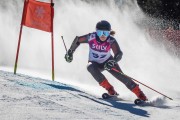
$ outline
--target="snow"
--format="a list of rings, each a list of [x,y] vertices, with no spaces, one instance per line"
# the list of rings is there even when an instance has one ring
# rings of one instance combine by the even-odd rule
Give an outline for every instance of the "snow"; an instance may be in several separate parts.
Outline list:
[[[135,23],[146,17],[136,5],[130,4],[132,0],[122,0],[128,2],[127,6],[124,2],[122,6],[118,6],[119,0],[114,1],[110,0],[105,3],[97,2],[96,4],[82,0],[59,0],[55,1],[54,31],[55,61],[55,81],[51,81],[51,37],[49,33],[29,28],[24,26],[22,35],[20,52],[18,62],[17,75],[14,75],[12,72],[16,56],[20,25],[23,7],[23,0],[0,0],[0,11],[0,26],[4,29],[0,29],[0,116],[0,120],[57,120],[61,119],[68,120],[83,120],[87,119],[112,120],[130,120],[134,119],[145,120],[178,120],[180,117],[180,96],[179,98],[180,91],[179,87],[180,83],[180,59],[167,52],[163,45],[150,39],[145,31]],[[65,51],[61,36],[63,36],[68,49],[76,35],[77,37],[94,31],[96,23],[101,20],[106,20],[111,23],[112,29],[116,31],[115,37],[123,52],[123,57],[119,64],[124,73],[133,78],[174,99],[172,101],[141,85],[139,86],[155,106],[137,106],[133,104],[133,100],[137,97],[131,92],[125,86],[106,71],[103,73],[116,90],[125,101],[107,101],[100,99],[105,90],[101,87],[98,84],[86,69],[88,58],[88,45],[82,45],[75,51],[72,63],[67,63],[64,59]],[[41,0],[47,2],[48,0]]]
[[[46,120],[44,119],[51,120],[89,120],[87,119],[94,120],[111,120],[109,119],[116,120],[138,120],[136,119],[143,120],[152,120],[156,119],[161,120],[177,120],[180,118],[180,114],[177,113],[180,111],[180,98],[173,101],[166,99],[166,103],[160,106],[155,107],[151,106],[137,106],[132,103],[134,102],[129,100],[125,101],[102,100],[99,96],[95,96],[88,93],[82,90],[77,87],[62,83],[39,78],[21,74],[14,75],[12,72],[0,71],[0,112],[1,120]],[[162,103],[162,101],[159,102]]]

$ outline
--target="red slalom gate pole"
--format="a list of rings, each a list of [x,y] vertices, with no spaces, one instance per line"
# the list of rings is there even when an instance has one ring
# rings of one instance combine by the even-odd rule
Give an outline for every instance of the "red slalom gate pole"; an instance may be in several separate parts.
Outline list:
[[[16,74],[18,62],[19,53],[21,40],[22,33],[23,25],[23,21],[26,11],[26,2],[28,1],[24,0],[24,4],[23,11],[22,15],[21,24],[19,35],[18,46],[17,47],[16,58],[14,68],[14,74]]]
[[[17,50],[16,54],[16,58],[14,68],[14,74],[16,74],[18,62],[19,53],[21,40],[22,32],[22,27],[24,26],[21,25],[19,37]]]
[[[55,75],[54,66],[54,35],[53,24],[54,10],[53,8],[54,6],[53,0],[51,0],[51,27],[52,31],[51,34],[51,38],[52,52],[52,79],[54,82],[55,76],[54,73]]]
[[[128,78],[132,79],[132,80],[137,82],[150,89],[158,93],[171,100],[173,100],[173,99],[163,94],[152,88],[146,85],[141,82],[140,82],[137,80],[126,75],[118,70],[114,68],[112,68],[112,70],[121,74],[127,77]]]

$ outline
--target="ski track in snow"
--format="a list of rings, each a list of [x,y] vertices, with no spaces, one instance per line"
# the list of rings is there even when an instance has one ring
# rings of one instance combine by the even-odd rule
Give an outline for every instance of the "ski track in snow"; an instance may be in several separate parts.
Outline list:
[[[35,78],[30,76],[19,74],[15,75],[10,72],[0,71],[0,83],[1,81],[0,88],[1,92],[0,93],[0,112],[1,120],[46,120],[44,119],[51,120],[57,120],[61,119],[68,120],[113,120],[134,120],[138,119],[143,120],[148,119],[171,120],[175,120],[179,118],[178,112],[180,111],[180,108],[177,101],[171,106],[166,105],[159,107],[146,106],[142,107],[134,105],[132,101],[123,101],[103,100],[84,92],[73,86],[39,78]]]

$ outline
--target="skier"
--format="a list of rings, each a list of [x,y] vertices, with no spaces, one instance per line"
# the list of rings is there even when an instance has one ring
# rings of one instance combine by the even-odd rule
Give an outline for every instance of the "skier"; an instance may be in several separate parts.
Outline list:
[[[91,33],[81,36],[80,37],[76,36],[70,48],[66,54],[65,56],[65,60],[70,63],[73,59],[73,54],[77,47],[82,43],[88,43],[89,45],[89,63],[87,67],[87,69],[98,83],[101,86],[107,90],[109,95],[113,96],[117,96],[118,94],[115,90],[113,86],[109,83],[105,76],[101,73],[104,70],[106,70],[113,75],[113,76],[126,85],[126,87],[130,90],[140,99],[146,102],[147,98],[144,93],[143,93],[139,87],[139,85],[129,78],[111,69],[114,68],[122,72],[117,62],[121,60],[123,54],[116,40],[113,36],[116,33],[113,31],[111,31],[111,26],[109,22],[104,20],[102,20],[96,24],[96,32]],[[110,50],[112,49],[114,56],[111,55]]]

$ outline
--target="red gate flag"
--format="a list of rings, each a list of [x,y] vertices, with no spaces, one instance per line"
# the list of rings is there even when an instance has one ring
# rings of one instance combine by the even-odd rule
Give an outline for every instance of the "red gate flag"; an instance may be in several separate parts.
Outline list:
[[[23,16],[23,20],[22,24],[28,27],[29,27],[45,31],[50,32],[52,32],[53,25],[52,24],[52,19],[54,19],[50,17],[53,17],[54,11],[53,6],[52,8],[51,3],[47,3],[34,0],[28,0],[26,1],[25,10]],[[52,10],[52,14],[51,12]]]

